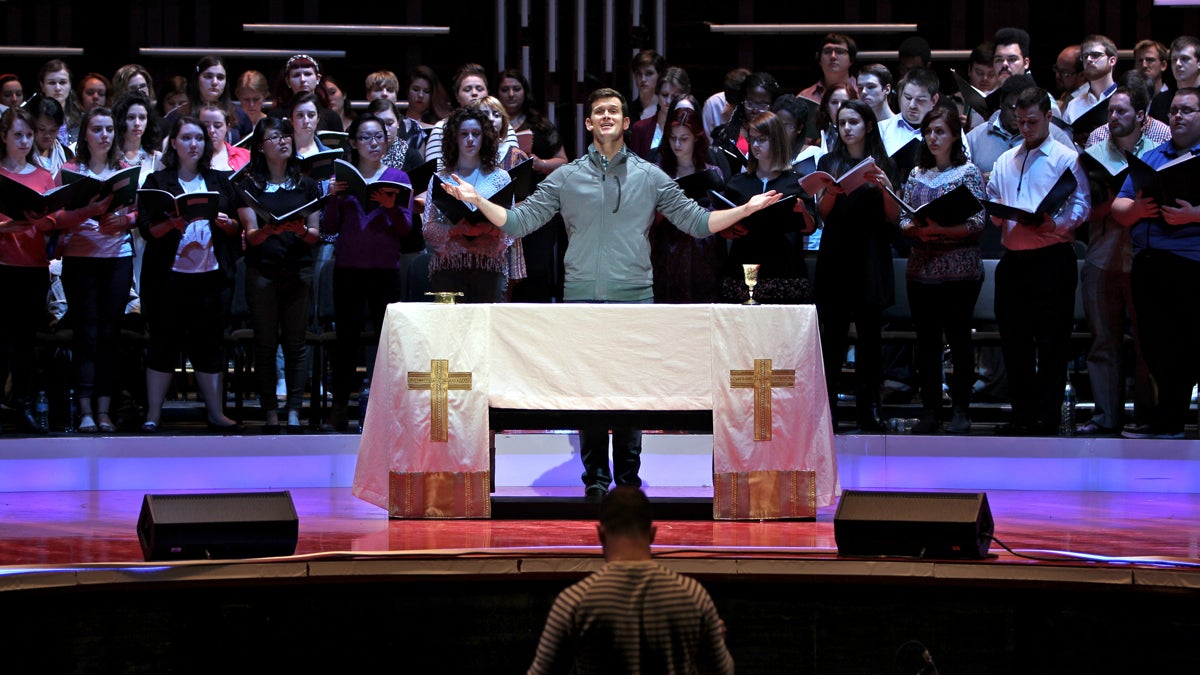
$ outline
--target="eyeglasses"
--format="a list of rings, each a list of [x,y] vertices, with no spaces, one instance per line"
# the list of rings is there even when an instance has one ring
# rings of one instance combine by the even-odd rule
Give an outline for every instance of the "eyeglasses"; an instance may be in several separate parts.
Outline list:
[[[374,142],[383,143],[386,139],[386,134],[382,133],[378,133],[376,134],[366,134],[357,136],[357,140],[362,143],[369,143]]]
[[[835,55],[840,56],[845,56],[849,54],[849,50],[845,47],[827,46],[822,48],[821,53],[822,56],[831,56]]]
[[[747,138],[749,145],[762,145],[769,144],[769,138],[765,136],[751,136]]]
[[[1169,116],[1172,117],[1188,118],[1196,114],[1200,110],[1196,109],[1188,108],[1171,107],[1168,112]]]
[[[274,134],[264,138],[264,142],[275,144],[289,144],[293,141],[291,137],[280,134]]]
[[[1054,66],[1053,71],[1056,76],[1063,77],[1068,77],[1073,76],[1078,74],[1078,71],[1064,69]]]
[[[770,102],[746,100],[743,104],[747,110],[760,111],[766,111],[770,106]]]
[[[1100,60],[1108,57],[1110,55],[1103,51],[1090,51],[1082,54],[1082,58],[1089,61]]]

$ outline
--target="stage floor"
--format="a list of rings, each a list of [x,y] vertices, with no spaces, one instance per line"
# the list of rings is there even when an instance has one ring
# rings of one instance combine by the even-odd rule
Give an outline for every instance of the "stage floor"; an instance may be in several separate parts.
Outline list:
[[[1027,578],[1035,568],[1052,571],[1055,577],[1083,583],[1134,583],[1131,570],[1169,572],[1160,582],[1200,589],[1200,494],[1020,491],[994,490],[987,492],[996,526],[995,537],[1017,552],[1040,560],[1016,556],[992,544],[992,561],[957,563],[960,572],[982,580]],[[314,561],[438,561],[450,573],[449,561],[480,560],[505,561],[538,560],[539,570],[549,573],[577,571],[600,561],[594,521],[389,520],[382,510],[354,498],[346,488],[306,488],[290,490],[299,516],[299,540],[295,558],[272,559],[274,563],[299,563],[311,569]],[[144,491],[0,493],[0,590],[21,578],[20,587],[37,586],[44,573],[73,567],[76,573],[141,565],[142,556],[135,530]],[[837,557],[833,523],[834,506],[820,510],[816,521],[712,522],[657,521],[656,554],[707,575],[738,574],[747,561],[775,561],[774,573],[857,574],[866,569],[845,567],[851,560]],[[878,574],[883,563],[896,563],[887,574],[922,575],[933,569],[928,561],[868,561]],[[660,488],[649,492],[654,497],[703,496],[700,488]],[[51,586],[81,582],[44,578]],[[503,490],[500,494],[517,495],[529,488]],[[224,563],[235,576],[238,563]],[[577,489],[562,489],[563,496],[577,494]],[[474,564],[463,571],[479,572]]]

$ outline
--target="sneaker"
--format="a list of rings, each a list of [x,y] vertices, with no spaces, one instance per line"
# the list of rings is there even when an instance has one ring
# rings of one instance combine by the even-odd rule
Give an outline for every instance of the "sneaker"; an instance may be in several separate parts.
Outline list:
[[[591,486],[585,489],[585,501],[589,503],[601,503],[607,494],[608,490],[600,486]]]
[[[1184,435],[1183,431],[1172,432],[1147,424],[1137,424],[1126,427],[1120,435],[1125,438],[1134,439],[1183,439]]]

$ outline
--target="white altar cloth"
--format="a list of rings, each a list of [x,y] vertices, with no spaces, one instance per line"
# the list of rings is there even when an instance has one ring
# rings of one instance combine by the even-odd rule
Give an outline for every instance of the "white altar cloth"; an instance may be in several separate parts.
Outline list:
[[[721,485],[735,485],[752,506],[741,517],[789,517],[761,500],[777,500],[780,485],[797,483],[788,473],[806,472],[799,489],[810,491],[816,507],[830,505],[839,490],[831,419],[827,402],[815,307],[805,306],[598,304],[512,304],[442,305],[399,302],[388,307],[372,381],[372,394],[354,481],[354,494],[401,517],[484,517],[479,485],[487,485],[489,466],[488,407],[536,410],[713,410],[715,500],[722,499]],[[770,440],[755,440],[755,389],[731,387],[731,371],[753,371],[757,359],[770,359],[772,371],[795,371],[794,385],[770,388]],[[470,374],[470,388],[445,392],[447,440],[432,441],[433,397],[428,389],[410,389],[410,373],[429,373],[434,359],[446,359],[451,373]],[[397,489],[404,489],[406,505],[398,506]],[[760,388],[760,416],[766,403]]]

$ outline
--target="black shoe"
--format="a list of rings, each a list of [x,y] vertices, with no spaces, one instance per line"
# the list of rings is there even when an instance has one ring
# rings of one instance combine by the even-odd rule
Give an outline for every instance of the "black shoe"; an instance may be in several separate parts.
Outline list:
[[[996,426],[993,433],[998,436],[1027,436],[1036,435],[1028,424],[1012,422],[1014,423],[1001,424]]]
[[[1136,424],[1127,427],[1122,431],[1121,436],[1125,438],[1134,439],[1184,439],[1184,431],[1170,431],[1162,428],[1147,424]]]
[[[886,429],[885,425],[882,420],[874,416],[860,416],[857,420],[857,427],[859,431],[866,432],[883,433]]]
[[[966,411],[961,409],[956,409],[950,422],[944,428],[944,432],[952,434],[968,434],[971,429],[971,423],[968,415]]]
[[[589,503],[601,503],[607,494],[608,490],[600,486],[592,486],[585,489],[585,501]]]
[[[916,434],[933,434],[937,432],[941,429],[941,422],[936,413],[931,412],[923,414],[917,424],[912,428],[911,433]]]

